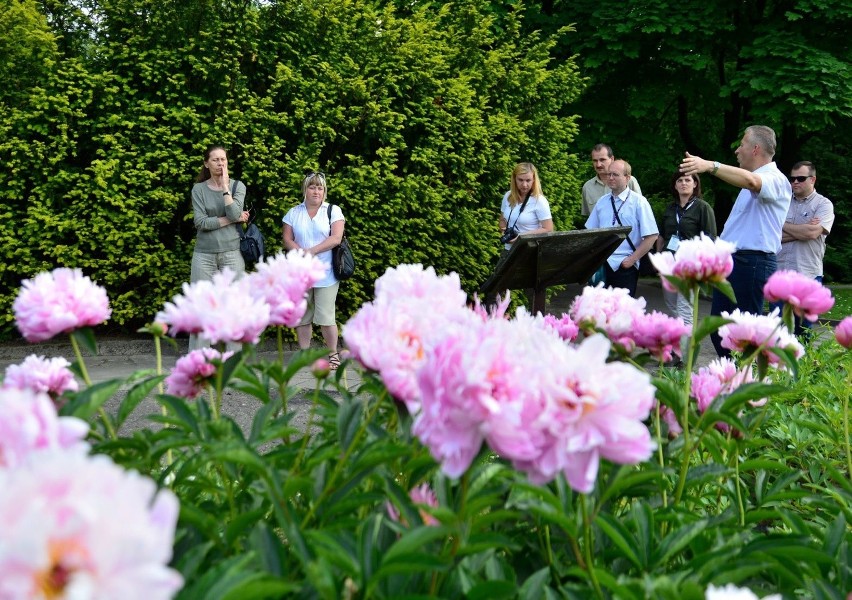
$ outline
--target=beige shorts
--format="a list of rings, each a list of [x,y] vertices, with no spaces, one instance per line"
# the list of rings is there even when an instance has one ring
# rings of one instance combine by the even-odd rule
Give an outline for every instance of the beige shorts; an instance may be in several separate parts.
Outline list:
[[[306,325],[311,323],[322,326],[332,326],[336,324],[335,304],[340,282],[336,282],[332,285],[327,287],[313,288],[308,291],[307,298],[308,302],[306,311],[298,326]]]

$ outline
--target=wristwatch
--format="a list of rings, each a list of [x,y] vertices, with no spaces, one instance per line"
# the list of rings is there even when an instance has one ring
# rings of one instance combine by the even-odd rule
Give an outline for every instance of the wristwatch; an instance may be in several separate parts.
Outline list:
[[[711,173],[713,175],[715,175],[721,165],[720,164],[718,161],[714,161],[713,164],[713,169]]]
[[[227,190],[226,189],[223,193],[223,196],[228,195],[230,195],[230,192]]]

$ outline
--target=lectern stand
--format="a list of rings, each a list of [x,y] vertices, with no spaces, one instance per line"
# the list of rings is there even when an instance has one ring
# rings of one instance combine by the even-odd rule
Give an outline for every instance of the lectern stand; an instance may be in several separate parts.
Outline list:
[[[480,293],[485,297],[517,289],[533,289],[532,313],[545,312],[546,287],[556,285],[585,282],[625,239],[631,228],[621,227],[545,233],[521,236],[502,260],[497,265],[494,272],[480,288]]]

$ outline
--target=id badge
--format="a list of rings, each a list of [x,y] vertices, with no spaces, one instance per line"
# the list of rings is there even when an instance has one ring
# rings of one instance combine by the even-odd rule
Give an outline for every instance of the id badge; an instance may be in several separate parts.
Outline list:
[[[667,243],[666,249],[671,251],[676,252],[679,246],[680,242],[679,238],[677,234],[673,234],[669,240],[668,245]]]

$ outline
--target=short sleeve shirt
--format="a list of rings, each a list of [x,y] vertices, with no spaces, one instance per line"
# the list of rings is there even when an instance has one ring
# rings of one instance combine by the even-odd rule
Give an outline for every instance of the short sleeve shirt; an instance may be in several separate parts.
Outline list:
[[[659,234],[652,208],[644,197],[633,192],[628,188],[623,191],[611,201],[611,194],[604,195],[596,202],[592,212],[585,224],[587,229],[616,227],[620,226],[618,220],[622,225],[632,227],[628,237],[637,248],[646,236]],[[626,238],[606,260],[614,271],[618,269],[625,258],[634,252]],[[634,266],[638,268],[640,263],[638,260]],[[616,220],[616,211],[618,216]]]
[[[753,171],[760,176],[762,184],[759,192],[755,193],[747,189],[741,190],[720,235],[721,239],[735,244],[738,250],[753,250],[776,254],[781,248],[782,227],[787,215],[792,195],[792,188],[786,176],[779,170],[773,161]]]
[[[501,208],[501,213],[507,223],[507,228],[514,226],[520,234],[540,229],[542,221],[551,220],[552,217],[548,201],[544,196],[530,196],[529,200],[523,210],[521,211],[522,202],[511,208],[508,201],[509,193],[508,191],[502,199]],[[505,244],[506,249],[511,248],[511,244]]]
[[[292,227],[296,243],[302,248],[311,248],[324,241],[329,237],[332,223],[345,219],[339,206],[333,204],[330,221],[328,215],[329,203],[324,201],[314,217],[310,218],[305,202],[289,210],[282,220],[286,224]],[[329,249],[316,255],[327,267],[326,277],[317,282],[314,287],[328,287],[337,282],[331,267],[331,250]]]
[[[821,225],[826,233],[813,240],[795,240],[783,243],[777,256],[778,270],[793,270],[813,278],[823,275],[823,262],[826,246],[826,238],[832,227],[834,220],[833,204],[829,199],[815,191],[801,202],[793,196],[786,218],[786,223],[795,224],[807,224],[815,217],[819,219]]]

